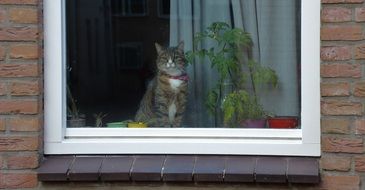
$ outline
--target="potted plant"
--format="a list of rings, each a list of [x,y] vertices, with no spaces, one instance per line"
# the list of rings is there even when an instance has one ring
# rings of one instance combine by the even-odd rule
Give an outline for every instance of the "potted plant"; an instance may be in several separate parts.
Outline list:
[[[103,114],[105,113],[101,112],[97,114],[93,114],[93,115],[95,119],[95,127],[102,127],[103,125],[103,119],[109,114]]]
[[[238,126],[242,122],[247,127],[250,120],[263,120],[264,126],[267,115],[260,103],[257,93],[257,87],[262,84],[271,84],[276,88],[278,78],[274,70],[268,67],[264,67],[253,60],[251,53],[253,44],[249,33],[245,32],[241,29],[237,28],[231,28],[227,23],[221,22],[214,22],[205,31],[195,34],[194,39],[193,50],[186,53],[186,58],[188,63],[194,63],[195,58],[208,58],[212,68],[217,70],[219,74],[217,85],[208,93],[206,103],[208,110],[216,118],[216,126]],[[204,41],[212,42],[210,47],[204,48],[199,48],[198,45]],[[248,86],[251,86],[252,90],[247,90]],[[247,51],[247,56],[243,53]]]
[[[76,101],[72,95],[70,88],[67,85],[67,97],[68,101],[67,106],[67,121],[68,127],[76,128],[79,127],[85,127],[86,125],[85,115],[84,114],[80,114],[78,107],[77,109]]]
[[[255,102],[255,101],[246,91],[242,90],[238,90],[231,93],[226,97],[222,105],[224,114],[224,123],[230,126],[240,126],[248,128],[264,128],[266,125],[266,118],[268,114],[266,113],[261,105]]]

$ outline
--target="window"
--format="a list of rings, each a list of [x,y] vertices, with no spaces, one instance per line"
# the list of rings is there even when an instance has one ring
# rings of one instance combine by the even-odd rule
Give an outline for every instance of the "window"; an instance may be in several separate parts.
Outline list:
[[[319,96],[319,3],[314,0],[306,1],[281,0],[276,2],[262,0],[252,1],[198,1],[159,1],[155,0],[141,1],[135,5],[129,1],[112,1],[123,3],[121,6],[110,6],[108,0],[92,0],[82,5],[83,0],[74,1],[60,0],[54,1],[46,0],[45,8],[45,153],[50,154],[86,153],[91,154],[145,153],[188,154],[241,154],[318,156],[320,152],[319,137]],[[185,101],[185,111],[181,120],[176,126],[174,121],[166,110],[164,121],[155,122],[168,124],[158,125],[149,123],[149,119],[137,120],[139,111],[143,105],[143,99],[146,95],[156,74],[156,57],[163,60],[161,51],[171,51],[174,55],[183,49],[182,54],[190,64],[178,75],[171,74],[180,83],[187,83]],[[247,128],[248,124],[240,122],[253,118],[257,114],[267,117],[272,114],[276,116],[288,116],[296,121],[293,129]],[[133,10],[147,10],[139,7],[151,7],[149,15],[142,18],[115,17],[115,7],[129,13]],[[231,64],[239,66],[224,70],[219,64]],[[147,126],[147,128],[120,128],[124,125]],[[164,45],[175,46],[175,50],[164,50]],[[71,120],[73,112],[83,121]],[[181,73],[187,73],[190,81],[183,80]],[[157,61],[165,65],[176,62],[171,60],[170,62]],[[165,106],[168,111],[179,109],[175,103],[175,109]],[[236,46],[236,41],[241,39],[242,43]],[[237,60],[233,64],[227,60]],[[212,32],[218,35],[211,37]],[[245,110],[253,110],[253,114]]]
[[[109,4],[109,2],[111,3],[112,12],[111,10],[113,16],[116,17],[137,17],[146,16],[147,14],[147,0],[114,0],[114,1],[97,1],[104,4],[102,5],[104,6]],[[87,1],[77,1],[80,2],[85,2],[84,5],[97,4],[96,2],[91,3]]]
[[[158,11],[158,16],[161,18],[169,18],[170,16],[170,0],[158,0],[158,5],[157,9]]]

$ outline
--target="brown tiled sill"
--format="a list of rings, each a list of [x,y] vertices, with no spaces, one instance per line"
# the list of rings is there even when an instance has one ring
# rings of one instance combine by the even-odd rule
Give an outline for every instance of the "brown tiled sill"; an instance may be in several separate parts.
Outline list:
[[[318,158],[308,157],[275,157],[253,156],[214,156],[192,155],[129,155],[111,156],[107,155],[99,156],[72,156],[46,156],[38,171],[38,179],[41,181],[151,181],[174,182],[239,182],[276,183],[319,183],[320,179],[319,170]]]

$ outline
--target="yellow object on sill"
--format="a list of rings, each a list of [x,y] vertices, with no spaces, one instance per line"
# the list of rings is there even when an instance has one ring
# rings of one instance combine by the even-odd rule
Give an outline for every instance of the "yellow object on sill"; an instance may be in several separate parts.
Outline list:
[[[147,124],[146,124],[142,122],[129,122],[128,124],[128,128],[147,128]]]

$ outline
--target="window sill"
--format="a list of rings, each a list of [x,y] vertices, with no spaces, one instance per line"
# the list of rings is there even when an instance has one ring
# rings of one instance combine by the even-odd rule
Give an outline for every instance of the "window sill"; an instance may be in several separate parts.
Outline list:
[[[319,183],[320,179],[319,170],[318,158],[310,157],[284,157],[250,156],[211,156],[189,155],[139,155],[117,156],[106,155],[104,156],[84,156],[46,156],[38,171],[38,180],[43,181],[145,181],[182,182],[246,182],[269,183]]]

